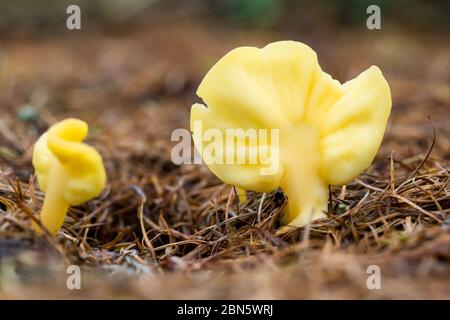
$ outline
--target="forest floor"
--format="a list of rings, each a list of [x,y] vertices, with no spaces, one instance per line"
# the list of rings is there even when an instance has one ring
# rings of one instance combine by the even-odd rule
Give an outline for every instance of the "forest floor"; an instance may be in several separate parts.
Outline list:
[[[450,47],[439,35],[410,35],[400,31],[371,33],[347,30],[335,35],[308,34],[300,37],[292,32],[237,30],[205,22],[179,21],[165,25],[129,28],[125,31],[96,29],[91,32],[2,36],[0,53],[0,298],[102,298],[219,299],[223,298],[280,299],[450,298],[450,99],[448,66]],[[195,90],[206,71],[227,51],[241,45],[262,46],[272,41],[292,38],[306,42],[317,51],[322,68],[340,81],[347,81],[374,63],[379,66],[390,84],[393,97],[393,108],[383,144],[372,166],[362,175],[346,186],[333,188],[328,218],[314,222],[309,227],[287,231],[280,229],[278,219],[287,201],[280,190],[266,195],[250,193],[248,203],[239,203],[231,186],[225,185],[202,165],[174,165],[171,161],[171,132],[177,128],[188,128],[190,106],[198,100]],[[37,238],[31,229],[31,214],[38,215],[44,196],[37,188],[31,163],[32,147],[37,138],[53,123],[69,116],[85,119],[92,126],[88,141],[103,155],[108,175],[108,184],[101,196],[80,207],[71,208],[63,228],[55,238]],[[82,290],[68,290],[66,268],[71,263],[82,268]],[[369,290],[366,284],[370,265],[379,266],[381,274],[381,289]]]

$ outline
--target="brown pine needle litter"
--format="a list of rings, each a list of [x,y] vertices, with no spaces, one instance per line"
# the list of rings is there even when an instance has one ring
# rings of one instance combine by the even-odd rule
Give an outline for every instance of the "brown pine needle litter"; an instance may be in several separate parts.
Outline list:
[[[235,43],[230,30],[219,47],[204,48],[204,44],[213,42],[213,35],[224,31],[187,22],[187,27],[176,27],[166,26],[165,33],[178,35],[162,37],[155,29],[135,30],[126,35],[129,47],[122,46],[125,36],[93,32],[70,41],[51,37],[38,40],[10,39],[4,43],[9,65],[2,73],[0,99],[0,266],[0,297],[97,298],[276,298],[450,298],[450,128],[447,79],[436,73],[433,87],[425,88],[421,83],[420,58],[390,70],[390,64],[386,62],[387,77],[392,86],[394,105],[387,133],[381,149],[372,166],[362,175],[346,186],[331,188],[328,217],[300,229],[281,227],[278,221],[287,200],[281,190],[265,194],[249,192],[247,203],[239,203],[234,188],[223,184],[202,165],[174,165],[171,160],[170,132],[176,128],[188,128],[189,105],[196,100],[194,91],[205,70],[205,60],[213,61]],[[72,207],[58,236],[37,238],[31,230],[31,220],[37,218],[44,195],[38,190],[31,165],[31,152],[34,141],[54,120],[75,115],[88,121],[94,128],[88,141],[102,153],[108,173],[108,186],[99,197],[80,207]],[[354,35],[341,44],[342,65],[365,65],[378,55],[380,64],[389,59],[389,52],[374,52],[352,57],[351,43],[366,41]],[[83,273],[83,290],[67,291],[65,267],[70,264],[80,265]],[[382,275],[382,290],[369,290],[366,284],[369,265],[379,265]],[[38,118],[27,122],[17,119],[17,105],[31,103],[38,112]],[[178,72],[185,82],[174,91],[167,89],[168,75]],[[268,42],[264,35],[249,31],[248,38],[256,45]],[[40,62],[44,57],[61,64],[61,68],[44,67]],[[193,41],[186,43],[180,34],[189,30]],[[426,56],[428,47],[416,46],[416,54]],[[333,58],[325,54],[324,61],[333,70]],[[193,62],[186,67],[178,63],[192,58]],[[417,70],[417,77],[408,70],[412,64]],[[449,48],[443,46],[438,49],[449,54]],[[101,57],[95,61],[91,59],[93,52]]]

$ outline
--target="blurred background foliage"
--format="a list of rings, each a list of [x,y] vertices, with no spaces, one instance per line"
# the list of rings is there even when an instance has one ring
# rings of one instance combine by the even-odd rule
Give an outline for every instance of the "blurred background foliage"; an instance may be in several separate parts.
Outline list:
[[[273,27],[284,26],[287,22],[305,26],[313,27],[317,25],[347,27],[364,26],[367,18],[366,9],[371,4],[379,5],[382,12],[382,23],[421,30],[435,30],[448,31],[450,24],[448,17],[450,10],[450,1],[446,0],[429,1],[425,0],[320,0],[314,1],[296,0],[185,0],[30,0],[1,0],[0,5],[0,31],[9,31],[13,29],[44,31],[50,30],[65,23],[66,16],[65,11],[69,4],[78,4],[82,9],[83,27],[90,27],[100,25],[131,25],[141,22],[158,21],[158,19],[177,19],[181,16],[187,17],[213,19],[217,21],[242,27]]]

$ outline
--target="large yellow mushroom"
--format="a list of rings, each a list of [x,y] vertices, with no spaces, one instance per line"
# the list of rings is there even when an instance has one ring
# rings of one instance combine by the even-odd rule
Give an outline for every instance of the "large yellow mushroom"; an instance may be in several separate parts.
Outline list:
[[[261,49],[253,47],[242,47],[232,50],[214,65],[200,84],[197,93],[207,105],[193,104],[191,111],[191,128],[196,148],[205,160],[205,151],[212,142],[211,135],[205,138],[205,133],[210,129],[226,134],[227,130],[241,128],[241,133],[253,128],[279,131],[278,139],[256,140],[245,136],[236,142],[236,150],[249,151],[262,146],[259,152],[272,148],[269,157],[278,163],[278,170],[270,175],[262,174],[262,169],[268,164],[260,159],[255,163],[205,161],[211,171],[225,182],[246,190],[265,192],[281,187],[288,198],[288,207],[283,217],[283,223],[299,227],[313,220],[326,216],[329,192],[329,185],[342,185],[348,183],[368,167],[373,160],[381,143],[391,108],[391,96],[389,86],[378,67],[372,66],[352,80],[342,84],[320,69],[315,51],[303,43],[291,41],[274,42]],[[222,150],[215,150],[215,156],[226,156],[231,147],[224,142]]]
[[[98,195],[104,187],[106,182],[106,174],[100,154],[92,147],[82,143],[88,132],[88,124],[78,119],[69,118],[55,124],[39,138],[34,147],[32,162],[35,168],[39,187],[46,195],[40,217],[41,224],[52,234],[56,234],[63,224],[69,205],[79,205]],[[38,234],[42,234],[42,229],[36,224],[32,224]]]

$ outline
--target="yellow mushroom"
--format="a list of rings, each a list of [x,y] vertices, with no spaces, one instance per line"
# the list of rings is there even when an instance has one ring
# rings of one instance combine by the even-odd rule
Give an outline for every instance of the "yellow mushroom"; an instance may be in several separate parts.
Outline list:
[[[40,217],[41,224],[52,234],[56,234],[63,224],[69,205],[79,205],[98,195],[104,187],[106,182],[106,174],[100,154],[92,147],[82,143],[88,132],[88,124],[78,119],[69,118],[55,124],[39,138],[34,147],[32,163],[35,169],[39,187],[46,195]],[[36,224],[32,224],[37,234],[42,234],[42,229]]]
[[[258,158],[258,162],[250,163],[205,161],[212,172],[225,182],[246,190],[269,192],[281,186],[288,198],[288,206],[282,220],[285,224],[300,227],[313,220],[326,216],[329,192],[328,185],[342,185],[348,183],[366,169],[373,160],[381,143],[391,108],[391,96],[389,86],[378,67],[372,66],[352,80],[342,84],[320,69],[315,51],[305,44],[292,41],[282,41],[272,43],[261,49],[253,47],[242,47],[232,50],[215,64],[202,81],[197,92],[206,104],[194,104],[191,109],[191,129],[196,148],[205,160],[205,152],[212,141],[210,134],[207,138],[204,133],[210,129],[226,134],[229,129],[254,129],[278,130],[277,139],[250,139],[241,131],[241,139],[235,143],[237,150],[250,151],[260,147],[258,153],[269,150],[269,160],[278,162],[278,170],[269,175],[260,172],[269,163]],[[224,143],[223,148],[215,151],[215,156],[224,157],[230,152],[230,146]]]

